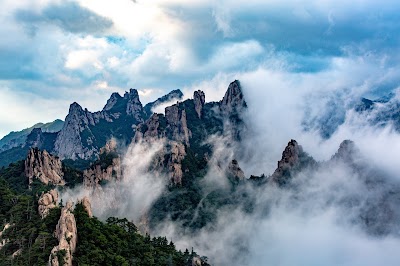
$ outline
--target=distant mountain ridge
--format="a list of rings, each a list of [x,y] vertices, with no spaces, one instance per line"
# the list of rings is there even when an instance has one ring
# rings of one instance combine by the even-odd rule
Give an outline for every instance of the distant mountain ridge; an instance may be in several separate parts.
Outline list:
[[[57,119],[52,122],[46,123],[38,123],[28,128],[24,129],[20,131],[13,131],[8,134],[1,139],[0,142],[0,152],[16,147],[23,145],[24,145],[27,137],[31,132],[32,130],[36,128],[40,128],[43,132],[57,132],[61,130],[63,126],[64,122],[64,121]]]
[[[5,166],[12,162],[25,158],[29,148],[34,147],[41,149],[45,149],[63,159],[82,160],[94,160],[98,157],[100,150],[106,143],[109,139],[114,138],[118,139],[121,145],[128,145],[134,137],[136,126],[143,122],[151,116],[154,108],[160,105],[170,102],[174,100],[178,101],[182,99],[183,93],[179,90],[174,90],[158,99],[143,106],[140,101],[138,91],[132,88],[122,96],[117,93],[113,93],[110,97],[102,110],[97,112],[91,112],[83,108],[76,102],[72,103],[65,121],[57,120],[47,124],[39,123],[31,127],[18,132],[12,132],[0,140],[0,166]]]

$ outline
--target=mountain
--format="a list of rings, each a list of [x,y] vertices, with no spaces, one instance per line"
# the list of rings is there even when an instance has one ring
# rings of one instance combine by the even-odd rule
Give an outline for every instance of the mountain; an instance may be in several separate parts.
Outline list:
[[[22,146],[24,145],[27,137],[31,132],[34,129],[41,128],[42,132],[46,132],[50,133],[57,132],[61,130],[64,122],[61,120],[57,119],[57,120],[47,123],[38,123],[32,126],[21,131],[14,132],[14,131],[3,137],[0,141],[0,152],[11,149],[12,148]]]
[[[174,91],[143,107],[136,90],[132,89],[123,96],[113,93],[101,112],[90,112],[76,103],[72,103],[61,131],[53,133],[45,132],[38,128],[31,130],[23,145],[1,153],[11,155],[1,160],[12,160],[11,152],[24,152],[23,160],[16,159],[0,170],[0,200],[5,203],[0,208],[0,220],[4,221],[0,238],[0,260],[19,265],[43,264],[54,265],[127,265],[133,261],[143,265],[209,265],[208,259],[188,250],[180,251],[165,237],[150,238],[149,234],[165,235],[181,244],[193,245],[206,255],[210,255],[210,263],[214,265],[250,265],[252,251],[248,248],[254,236],[262,235],[272,226],[292,220],[293,215],[299,214],[302,224],[319,216],[334,215],[334,222],[341,226],[349,226],[354,233],[355,228],[370,239],[400,236],[400,183],[391,177],[386,170],[372,163],[363,155],[355,141],[344,140],[329,160],[319,162],[307,152],[307,148],[294,139],[289,140],[272,171],[258,176],[247,172],[249,162],[247,154],[263,148],[259,143],[249,142],[254,136],[251,130],[246,93],[239,80],[230,83],[222,99],[217,102],[207,102],[206,94],[201,90],[194,91],[192,98],[183,100],[181,91]],[[358,113],[371,112],[393,101],[379,102],[363,100],[364,107],[358,107]],[[166,105],[164,113],[153,113],[154,108]],[[283,227],[283,234],[290,229]],[[396,107],[391,112],[396,115]]]
[[[158,106],[172,101],[181,99],[183,95],[180,90],[175,90],[142,107],[137,90],[132,89],[121,96],[117,93],[113,93],[108,100],[102,111],[92,113],[87,110],[82,108],[78,103],[71,104],[68,114],[64,122],[60,120],[45,124],[40,123],[36,124],[32,127],[19,132],[12,132],[3,138],[0,142],[2,144],[0,150],[0,166],[6,166],[10,163],[24,158],[31,147],[36,147],[43,150],[44,149],[58,156],[63,159],[71,159],[78,162],[83,160],[92,161],[97,159],[100,152],[100,148],[104,146],[109,139],[116,138],[121,146],[129,144],[135,133],[135,127],[152,114],[152,109]],[[89,163],[83,163],[85,166]]]

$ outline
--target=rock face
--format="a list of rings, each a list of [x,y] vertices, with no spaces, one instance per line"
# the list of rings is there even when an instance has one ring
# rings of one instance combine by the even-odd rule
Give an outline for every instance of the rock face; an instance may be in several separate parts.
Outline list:
[[[194,258],[193,256],[192,263],[191,265],[194,266],[200,266],[202,265],[202,261],[200,257],[195,256]]]
[[[146,142],[150,142],[157,139],[160,139],[166,136],[165,127],[165,125],[163,128],[162,124],[166,124],[166,120],[163,114],[153,114],[145,123],[141,124],[138,125],[134,139],[135,142],[146,141]]]
[[[86,188],[96,189],[100,188],[102,183],[114,180],[122,180],[122,174],[121,161],[120,157],[116,151],[117,149],[117,144],[115,139],[110,139],[103,148],[100,149],[100,160],[89,168],[83,172],[83,183]]]
[[[64,263],[62,265],[68,266],[72,266],[72,260],[74,251],[75,252],[77,241],[77,230],[75,218],[73,212],[73,204],[69,201],[66,205],[61,211],[61,215],[56,227],[55,236],[59,241],[59,244],[52,249],[49,259],[48,266],[59,266],[57,254],[61,255],[59,252],[63,250],[65,251],[65,255],[63,258]]]
[[[199,90],[194,92],[194,96],[193,96],[195,108],[197,114],[200,119],[202,115],[202,110],[204,106],[205,102],[205,93],[203,91]]]
[[[245,175],[242,169],[241,169],[237,160],[232,160],[228,166],[228,177],[232,179],[232,181],[236,182],[245,180]]]
[[[91,167],[90,169],[84,170],[83,175],[83,183],[86,188],[99,188],[105,182],[116,180],[121,180],[122,176],[121,162],[119,157],[112,159],[112,164],[107,166],[106,168],[102,168],[102,164],[97,164]]]
[[[92,218],[93,216],[91,205],[89,198],[86,196],[80,201],[79,201],[83,206],[89,217]]]
[[[176,142],[171,142],[170,145],[170,159],[168,162],[167,166],[169,170],[169,176],[171,181],[176,184],[181,184],[183,175],[182,164],[182,160],[185,158],[186,154],[185,147],[183,144]]]
[[[49,210],[58,206],[58,201],[59,195],[57,191],[58,190],[53,189],[46,193],[43,193],[40,197],[38,201],[38,212],[42,219],[45,218],[49,213],[51,211]]]
[[[107,102],[102,111],[93,113],[83,109],[79,104],[75,103],[71,105],[63,127],[59,133],[55,142],[54,147],[55,153],[62,158],[79,159],[91,159],[96,158],[99,154],[100,148],[104,146],[108,140],[114,137],[125,139],[131,139],[134,135],[134,128],[138,124],[144,121],[144,112],[137,90],[131,89],[122,97],[117,93],[113,93]]]
[[[242,93],[240,82],[238,80],[234,80],[229,86],[221,102],[220,103],[220,107],[222,114],[227,115],[231,115],[240,113],[243,109],[247,107],[247,103],[244,99],[243,91]]]
[[[11,225],[8,223],[4,225],[4,227],[0,233],[0,250],[10,241],[7,239],[3,239],[2,236],[5,231],[9,228],[10,228]]]
[[[284,185],[288,183],[289,180],[292,176],[294,172],[306,167],[311,166],[316,163],[313,158],[309,156],[305,153],[300,145],[296,141],[292,139],[288,144],[282,154],[282,157],[280,161],[278,161],[278,167],[270,178],[270,180],[280,185]]]
[[[198,161],[203,161],[211,151],[204,144],[211,135],[218,134],[232,134],[233,139],[238,139],[243,127],[244,123],[241,119],[241,113],[247,106],[240,85],[239,81],[234,81],[230,85],[222,101],[220,102],[205,103],[205,95],[203,91],[195,91],[192,99],[177,103],[165,108],[165,115],[161,114],[154,114],[145,122],[138,125],[136,129],[136,133],[134,138],[135,142],[145,141],[150,143],[155,140],[160,139],[166,139],[166,149],[156,157],[154,169],[163,169],[168,171],[170,179],[176,184],[180,184],[186,170],[182,168],[182,162],[190,149],[197,158]],[[244,176],[238,173],[238,178],[242,179]]]
[[[352,164],[354,163],[356,158],[355,158],[359,153],[358,149],[356,147],[354,142],[350,140],[344,140],[340,145],[338,150],[332,158],[331,161],[336,161],[340,160],[348,164]]]
[[[188,129],[187,122],[186,110],[181,108],[179,104],[175,104],[165,109],[165,116],[167,123],[166,129],[168,133],[167,134],[171,136],[171,139],[184,143],[189,146],[190,145],[189,140],[191,136],[191,131]]]
[[[43,184],[63,185],[66,183],[63,179],[64,174],[62,170],[62,165],[61,160],[57,157],[51,155],[46,151],[41,151],[36,148],[32,148],[29,152],[27,157],[25,161],[25,174],[29,179],[29,184],[31,184],[35,178],[39,179]]]

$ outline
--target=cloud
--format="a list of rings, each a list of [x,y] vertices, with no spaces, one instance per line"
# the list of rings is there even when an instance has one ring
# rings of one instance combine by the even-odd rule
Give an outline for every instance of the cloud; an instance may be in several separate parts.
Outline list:
[[[158,142],[148,143],[132,143],[128,148],[122,159],[123,180],[111,180],[107,185],[99,189],[92,190],[81,186],[74,189],[68,189],[62,193],[61,197],[65,203],[69,200],[76,202],[85,196],[89,196],[94,215],[99,218],[104,220],[111,216],[117,217],[126,218],[139,224],[141,218],[146,215],[148,210],[153,202],[158,198],[165,188],[168,178],[157,173],[147,171],[148,170],[156,154],[162,150],[164,143],[162,139]]]
[[[39,13],[29,9],[18,9],[15,13],[15,19],[23,24],[30,32],[34,34],[37,28],[43,26],[39,24],[42,24],[49,26],[54,25],[59,27],[63,30],[68,32],[75,33],[96,34],[103,33],[112,27],[113,24],[111,20],[102,17],[83,7],[72,1],[68,1],[64,2],[54,3],[48,5]]]
[[[57,0],[39,1],[14,1],[6,0],[1,3],[0,20],[2,24],[0,31],[2,36],[10,36],[0,41],[0,82],[13,90],[33,92],[44,98],[58,98],[71,93],[70,101],[85,103],[94,110],[101,108],[108,97],[108,90],[114,89],[120,92],[132,87],[137,89],[167,92],[173,89],[199,86],[219,77],[234,77],[241,73],[250,73],[262,68],[284,67],[287,72],[314,73],[319,74],[330,69],[334,60],[351,61],[355,54],[368,61],[358,63],[368,65],[371,60],[364,55],[380,56],[381,78],[385,79],[385,90],[392,90],[398,80],[396,76],[398,58],[399,4],[393,0],[378,4],[373,1],[341,2],[333,1],[226,1],[220,4],[210,1],[140,1],[120,0],[111,2],[103,0],[95,1],[81,0],[61,2]],[[107,90],[99,90],[97,84],[104,84],[108,83]],[[96,102],[90,100],[90,95],[96,95]]]

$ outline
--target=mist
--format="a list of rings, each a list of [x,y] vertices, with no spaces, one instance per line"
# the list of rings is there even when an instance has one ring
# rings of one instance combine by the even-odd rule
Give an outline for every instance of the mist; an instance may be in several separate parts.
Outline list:
[[[375,91],[380,84],[366,81],[376,78],[371,68],[365,67],[349,73],[346,64],[340,64],[336,68],[320,73],[307,74],[263,67],[255,71],[216,76],[212,79],[185,89],[185,95],[192,95],[192,90],[203,89],[206,93],[206,101],[220,99],[224,95],[220,84],[229,84],[233,76],[240,80],[248,107],[243,116],[247,129],[240,143],[234,141],[226,134],[222,136],[211,136],[207,142],[213,147],[207,173],[202,181],[204,199],[212,188],[229,189],[225,169],[232,158],[238,161],[248,179],[251,175],[269,175],[273,173],[284,149],[290,139],[296,139],[306,152],[321,164],[314,169],[304,169],[294,177],[290,188],[282,188],[272,185],[255,186],[248,184],[242,188],[250,197],[254,205],[251,211],[245,210],[243,205],[215,209],[217,220],[194,233],[188,233],[180,223],[171,221],[167,218],[153,230],[150,234],[166,236],[174,242],[179,249],[194,248],[198,254],[207,256],[213,265],[397,265],[400,258],[398,251],[400,244],[400,208],[400,182],[398,158],[400,158],[400,137],[391,124],[378,126],[368,123],[377,115],[354,112],[354,107],[363,96]],[[124,177],[121,182],[111,182],[100,191],[93,193],[80,188],[63,193],[63,200],[69,198],[76,199],[88,195],[91,199],[94,215],[102,219],[112,216],[126,217],[135,222],[139,222],[166,187],[168,178],[155,172],[147,172],[152,160],[165,144],[161,141],[150,144],[145,143],[131,144],[123,158]],[[359,173],[344,162],[329,161],[344,139],[353,140],[359,152],[358,159],[367,169]],[[323,137],[322,126],[328,126],[329,136]],[[364,221],[375,217],[369,225]]]
[[[110,216],[125,218],[138,223],[143,216],[145,216],[152,204],[159,196],[165,188],[167,183],[168,178],[157,172],[149,172],[148,170],[154,158],[164,147],[164,140],[160,140],[150,143],[143,142],[135,143],[131,143],[122,158],[123,179],[119,181],[111,181],[104,186],[93,190],[81,186],[74,189],[69,189],[62,193],[62,198],[64,202],[70,200],[77,202],[85,196],[89,197],[93,211],[93,215],[102,220],[106,220]]]
[[[352,72],[343,64],[325,72],[308,74],[287,72],[281,69],[261,68],[253,72],[239,73],[234,77],[240,80],[249,109],[243,116],[248,128],[242,142],[231,146],[232,142],[223,137],[211,136],[210,141],[214,146],[213,157],[209,163],[209,171],[204,179],[205,187],[226,186],[227,178],[222,170],[231,159],[237,159],[247,178],[251,175],[272,174],[289,139],[296,139],[306,152],[324,166],[305,170],[292,179],[294,188],[284,189],[272,186],[258,188],[248,185],[246,189],[256,202],[254,211],[250,214],[241,210],[239,205],[236,210],[228,209],[215,210],[218,215],[217,222],[201,230],[194,235],[185,233],[181,225],[168,221],[158,227],[155,233],[169,236],[181,249],[193,247],[201,254],[208,256],[212,265],[397,265],[400,257],[396,249],[400,246],[399,229],[399,177],[400,136],[390,124],[378,126],[369,123],[377,114],[356,113],[354,108],[364,96],[374,94],[381,85],[377,76],[369,66],[358,67],[352,62],[356,70]],[[358,160],[369,169],[362,173],[357,173],[346,164],[328,162],[338,149],[341,142],[346,139],[353,140],[360,152]],[[228,81],[232,77],[218,75],[212,80],[196,85],[193,89],[201,89],[210,90],[212,99],[217,98],[216,93],[222,98],[220,84]],[[367,228],[364,218],[376,210],[376,227]],[[332,126],[332,131],[328,137],[321,136],[321,125]],[[381,235],[371,231],[381,226],[387,231]],[[365,176],[379,180],[369,183]],[[386,200],[387,194],[398,195]]]

